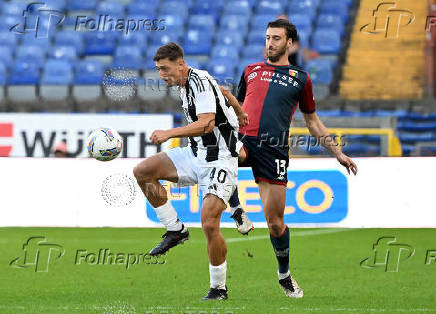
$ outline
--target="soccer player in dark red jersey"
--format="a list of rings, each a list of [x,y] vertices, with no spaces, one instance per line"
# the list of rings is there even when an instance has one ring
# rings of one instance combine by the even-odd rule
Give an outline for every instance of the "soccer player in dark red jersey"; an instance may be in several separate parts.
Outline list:
[[[234,104],[240,102],[249,119],[248,125],[240,128],[239,137],[243,145],[239,152],[239,159],[240,165],[246,165],[251,167],[257,184],[270,234],[270,238],[278,263],[278,271],[279,283],[287,297],[303,298],[303,291],[292,277],[289,271],[289,231],[284,222],[284,214],[286,198],[287,170],[289,159],[289,148],[288,141],[290,124],[294,113],[298,105],[306,124],[312,136],[316,137],[323,146],[350,172],[357,173],[357,165],[337,147],[326,128],[319,119],[315,111],[315,103],[312,90],[312,84],[309,74],[298,67],[290,65],[288,59],[289,50],[297,36],[297,31],[294,25],[283,19],[278,19],[268,24],[266,32],[266,62],[261,62],[248,65],[245,69],[239,84],[237,99],[226,92],[225,96]],[[230,205],[236,207],[239,202],[236,195],[230,199]]]

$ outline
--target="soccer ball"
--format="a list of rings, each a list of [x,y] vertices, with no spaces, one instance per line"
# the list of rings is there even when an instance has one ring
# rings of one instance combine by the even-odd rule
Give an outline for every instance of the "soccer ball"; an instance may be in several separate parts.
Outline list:
[[[123,141],[120,135],[115,129],[111,128],[98,128],[91,133],[88,138],[88,152],[90,156],[100,161],[109,161],[115,159],[121,153],[123,145]]]

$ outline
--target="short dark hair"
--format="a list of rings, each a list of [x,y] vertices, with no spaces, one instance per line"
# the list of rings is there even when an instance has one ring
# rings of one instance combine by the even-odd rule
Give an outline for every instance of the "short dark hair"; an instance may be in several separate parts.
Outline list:
[[[174,61],[180,58],[184,58],[184,53],[182,47],[180,47],[177,43],[173,42],[170,42],[158,48],[153,58],[153,61],[158,61],[162,59],[168,58],[170,61]]]
[[[291,38],[293,42],[297,41],[298,40],[298,36],[296,27],[286,19],[277,19],[268,23],[267,28],[284,28],[287,39]]]

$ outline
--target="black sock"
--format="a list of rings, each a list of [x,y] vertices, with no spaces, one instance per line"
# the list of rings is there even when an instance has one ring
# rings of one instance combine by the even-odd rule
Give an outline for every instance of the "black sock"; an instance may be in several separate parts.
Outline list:
[[[286,228],[284,232],[280,237],[277,238],[273,237],[270,233],[270,239],[276,255],[276,257],[278,261],[278,267],[279,273],[287,273],[289,270],[289,239],[290,239],[288,226],[287,228],[287,225]]]
[[[229,203],[230,207],[235,208],[240,207],[240,203],[238,193],[238,189],[236,188],[234,192],[231,197],[230,196]]]

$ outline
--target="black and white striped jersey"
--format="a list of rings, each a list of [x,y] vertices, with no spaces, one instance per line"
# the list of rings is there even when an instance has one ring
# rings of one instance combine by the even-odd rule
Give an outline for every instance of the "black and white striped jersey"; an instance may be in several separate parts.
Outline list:
[[[195,156],[205,161],[210,162],[225,158],[237,157],[238,153],[236,152],[237,132],[239,127],[237,117],[232,107],[228,105],[227,101],[221,92],[218,85],[213,77],[206,71],[190,68],[185,86],[180,88],[180,96],[183,102],[183,109],[189,124],[197,121],[199,114],[206,113],[215,113],[215,125],[213,132],[197,137],[190,137],[189,140],[191,148]]]

